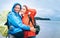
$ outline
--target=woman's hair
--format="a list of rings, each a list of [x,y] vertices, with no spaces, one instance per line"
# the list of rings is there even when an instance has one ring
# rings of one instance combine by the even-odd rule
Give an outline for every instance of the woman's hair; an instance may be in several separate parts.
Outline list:
[[[22,8],[21,4],[18,3],[14,4],[14,5],[12,9],[13,12],[14,10],[14,9],[18,4],[20,7],[21,10]]]
[[[26,14],[28,11],[28,7],[25,5],[22,6],[26,8]]]

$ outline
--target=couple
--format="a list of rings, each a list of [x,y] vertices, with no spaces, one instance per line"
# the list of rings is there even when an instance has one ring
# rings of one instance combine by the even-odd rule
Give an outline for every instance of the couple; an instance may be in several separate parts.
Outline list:
[[[9,29],[8,33],[8,37],[11,38],[35,38],[36,35],[35,32],[36,31],[33,25],[29,20],[29,16],[28,18],[29,15],[32,19],[33,23],[34,23],[33,19],[34,20],[35,13],[36,15],[36,10],[34,9],[27,9],[29,8],[25,5],[23,5],[23,7],[18,3],[16,3],[13,7],[11,12],[9,13],[7,17]]]

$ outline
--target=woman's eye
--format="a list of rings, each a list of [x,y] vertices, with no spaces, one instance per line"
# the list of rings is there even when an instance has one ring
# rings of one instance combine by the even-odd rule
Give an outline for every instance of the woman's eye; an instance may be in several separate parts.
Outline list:
[[[15,7],[17,9],[21,9],[19,7]]]
[[[24,8],[23,10],[25,10]]]

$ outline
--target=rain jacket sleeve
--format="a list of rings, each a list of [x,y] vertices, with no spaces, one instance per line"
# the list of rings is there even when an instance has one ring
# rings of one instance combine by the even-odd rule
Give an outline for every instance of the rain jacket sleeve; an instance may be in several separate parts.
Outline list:
[[[30,15],[33,19],[36,14],[36,10],[34,9],[29,9],[29,13],[30,11],[31,13]]]
[[[9,22],[14,26],[20,28],[24,30],[30,30],[30,27],[23,24],[21,18],[17,17],[15,17],[17,16],[13,14],[9,14],[7,18],[8,18]]]

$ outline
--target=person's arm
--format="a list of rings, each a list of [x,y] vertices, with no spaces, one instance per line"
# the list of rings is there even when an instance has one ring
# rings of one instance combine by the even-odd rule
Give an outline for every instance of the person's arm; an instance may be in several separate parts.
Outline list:
[[[34,9],[29,9],[28,15],[30,12],[30,16],[33,18],[36,14],[36,10]]]
[[[13,14],[9,14],[8,16],[8,20],[9,20],[12,25],[13,23],[13,26],[20,28],[22,28],[24,30],[30,30],[30,27],[23,24],[21,18],[20,19]]]

